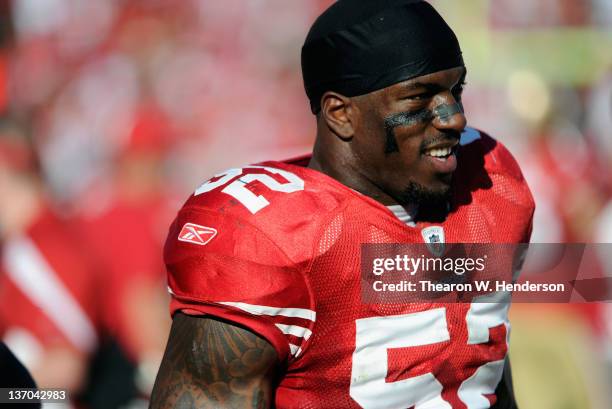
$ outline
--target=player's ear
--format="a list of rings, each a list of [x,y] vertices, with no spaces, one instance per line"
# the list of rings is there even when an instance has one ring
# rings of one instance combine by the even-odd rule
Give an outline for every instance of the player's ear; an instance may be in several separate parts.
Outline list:
[[[344,140],[348,140],[352,138],[354,134],[355,109],[356,108],[351,99],[335,92],[328,91],[321,97],[321,114],[329,129],[337,136]]]

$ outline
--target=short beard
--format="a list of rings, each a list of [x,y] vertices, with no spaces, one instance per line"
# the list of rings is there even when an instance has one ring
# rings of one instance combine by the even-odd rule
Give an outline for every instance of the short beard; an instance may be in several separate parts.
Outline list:
[[[417,215],[417,221],[440,222],[445,220],[449,210],[449,205],[452,195],[452,191],[450,187],[440,191],[436,191],[429,189],[424,186],[414,182],[410,182],[399,198],[400,205],[418,208]]]

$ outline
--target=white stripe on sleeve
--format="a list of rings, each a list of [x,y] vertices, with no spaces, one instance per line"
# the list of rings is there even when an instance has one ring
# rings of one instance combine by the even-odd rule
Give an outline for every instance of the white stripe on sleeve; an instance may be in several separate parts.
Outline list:
[[[295,357],[297,358],[300,354],[302,352],[301,348],[296,345],[292,344],[289,344],[290,349],[290,353]]]
[[[301,327],[302,326],[291,325],[279,324],[275,324],[284,334],[291,335],[302,338],[305,340],[308,340],[312,334],[312,331],[307,328]]]
[[[217,302],[221,304],[234,307],[255,315],[260,315],[281,316],[306,319],[312,321],[316,321],[316,312],[308,309],[294,308],[283,308],[257,305],[239,302]]]

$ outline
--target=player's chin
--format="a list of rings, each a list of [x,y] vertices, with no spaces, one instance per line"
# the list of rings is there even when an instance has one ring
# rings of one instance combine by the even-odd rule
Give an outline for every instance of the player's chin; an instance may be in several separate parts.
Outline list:
[[[451,194],[451,187],[450,183],[440,182],[428,187],[426,190],[427,194],[426,195],[427,199],[433,203],[443,203],[447,202],[450,198]]]
[[[451,189],[450,178],[444,178],[440,179],[435,177],[425,181],[418,181],[414,180],[409,182],[399,196],[400,200],[399,199],[400,204],[415,204],[419,206],[424,206],[428,207],[446,204],[451,194]]]
[[[449,194],[451,189],[453,176],[453,172],[445,173],[441,173],[435,172],[430,174],[430,176],[425,183],[421,183],[422,188],[430,194],[436,196],[446,197]]]
[[[454,172],[450,172],[448,173],[444,173],[438,174],[436,175],[434,184],[437,185],[432,189],[434,190],[438,190],[446,192],[449,192],[451,188],[452,181],[453,175]]]

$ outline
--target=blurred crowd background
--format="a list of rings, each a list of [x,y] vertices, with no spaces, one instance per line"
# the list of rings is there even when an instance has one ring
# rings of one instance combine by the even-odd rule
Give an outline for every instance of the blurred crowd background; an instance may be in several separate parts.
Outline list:
[[[202,182],[223,168],[269,159],[283,159],[310,151],[316,128],[302,88],[299,60],[300,47],[311,22],[332,0],[0,0],[0,336],[32,372],[40,387],[68,387],[73,397],[72,408],[145,408],[170,326],[162,252],[166,231],[183,200]],[[485,130],[506,144],[518,159],[537,201],[533,242],[612,242],[612,0],[431,0],[459,35],[469,72],[464,100],[469,125]],[[611,408],[612,312],[606,303],[566,305],[513,305],[512,357],[515,386],[522,408],[555,409]],[[601,273],[611,275],[611,266],[601,265]]]

